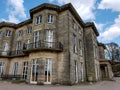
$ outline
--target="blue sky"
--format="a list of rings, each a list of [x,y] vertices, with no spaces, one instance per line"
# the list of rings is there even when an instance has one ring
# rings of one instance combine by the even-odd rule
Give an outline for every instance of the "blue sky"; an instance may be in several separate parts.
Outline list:
[[[100,36],[98,38],[99,41],[104,43],[115,42],[120,45],[120,0],[1,0],[0,7],[0,22],[3,21],[7,21],[11,22],[18,23],[27,19],[30,18],[29,15],[29,10],[33,8],[38,5],[42,4],[43,3],[50,3],[59,5],[63,5],[67,3],[72,3],[75,8],[80,16],[84,21],[85,22],[90,21],[94,22],[100,34]]]

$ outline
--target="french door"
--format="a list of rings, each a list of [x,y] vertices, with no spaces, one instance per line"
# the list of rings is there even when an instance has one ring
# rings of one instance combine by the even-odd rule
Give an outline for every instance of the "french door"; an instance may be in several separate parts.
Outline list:
[[[44,84],[51,84],[52,76],[52,60],[50,59],[46,59],[45,64],[45,80]]]
[[[38,48],[40,46],[40,42],[41,38],[40,40],[41,36],[40,38],[40,32],[38,31],[34,33],[34,48]]]
[[[38,68],[39,62],[38,64],[38,59],[33,59],[32,62],[31,72],[31,76],[30,83],[35,84],[37,84],[38,72]]]
[[[51,30],[47,30],[46,33],[46,47],[48,48],[52,48],[53,38],[53,31]]]

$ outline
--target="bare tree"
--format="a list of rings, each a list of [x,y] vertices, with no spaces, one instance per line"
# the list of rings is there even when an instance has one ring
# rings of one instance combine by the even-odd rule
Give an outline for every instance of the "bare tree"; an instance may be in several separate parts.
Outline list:
[[[106,44],[105,57],[110,60],[115,61],[120,61],[120,49],[119,45],[113,42]]]

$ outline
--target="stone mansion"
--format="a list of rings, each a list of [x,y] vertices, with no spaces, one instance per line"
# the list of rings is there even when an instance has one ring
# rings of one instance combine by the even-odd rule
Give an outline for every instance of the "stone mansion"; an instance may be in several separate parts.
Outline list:
[[[17,24],[9,22],[1,22],[0,25],[0,74],[1,80],[7,79],[18,80],[23,80],[28,83],[31,84],[62,84],[66,85],[70,84],[71,85],[80,83],[86,81],[96,81],[101,80],[103,75],[104,71],[107,71],[105,75],[108,75],[109,79],[111,76],[109,73],[113,72],[106,67],[105,70],[103,66],[100,66],[100,61],[105,59],[104,56],[104,51],[105,47],[104,44],[98,42],[96,37],[100,35],[99,34],[93,22],[89,22],[85,23],[83,21],[74,8],[70,3],[62,6],[53,5],[53,4],[44,3],[44,4],[38,6],[30,10],[30,19],[29,19]],[[103,71],[103,73],[102,72],[100,68],[102,67]]]

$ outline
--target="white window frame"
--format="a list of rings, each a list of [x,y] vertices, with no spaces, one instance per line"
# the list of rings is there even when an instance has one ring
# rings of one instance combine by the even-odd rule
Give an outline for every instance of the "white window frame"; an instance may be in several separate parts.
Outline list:
[[[4,69],[5,63],[4,62],[0,62],[0,75],[4,74]]]
[[[77,53],[77,38],[75,34],[73,34],[73,49],[74,53]]]
[[[37,25],[42,23],[42,15],[40,15],[36,17],[35,25],[36,24]]]
[[[52,14],[48,14],[48,18],[47,22],[49,23],[53,23],[54,21],[54,16]]]
[[[38,74],[37,76],[39,63],[38,59],[33,59],[32,61],[31,74],[30,83],[35,84],[37,84],[37,80],[35,79],[38,79]],[[34,79],[33,81],[33,76],[34,74]],[[33,73],[33,72],[34,72],[35,73]]]
[[[29,38],[26,42],[26,49],[29,49],[30,47],[30,40]]]
[[[23,62],[23,68],[22,77],[24,80],[27,79],[27,74],[28,66],[28,62],[26,61],[27,62]]]
[[[21,50],[22,46],[22,42],[20,41],[18,41],[16,45],[16,51],[19,50]]]
[[[15,77],[18,73],[18,62],[15,62],[14,65],[13,70],[13,74]]]
[[[32,32],[32,27],[28,27],[28,29],[26,31],[27,34],[31,34]]]
[[[11,31],[10,30],[6,30],[5,36],[8,37],[10,37]]]
[[[40,46],[41,35],[40,31],[36,31],[35,33],[34,31],[34,47],[36,48]]]
[[[46,47],[51,48],[52,48],[53,44],[52,46],[53,40],[53,32],[54,34],[53,30],[47,30],[46,33]]]
[[[5,42],[3,45],[2,51],[5,52],[9,50],[8,42]]]
[[[21,37],[23,35],[23,31],[21,30],[19,31],[18,32],[18,37]]]
[[[78,81],[78,64],[76,60],[74,62],[74,80],[76,84]]]
[[[52,78],[52,59],[48,58],[46,58],[45,63],[45,71],[44,69],[45,74],[46,74],[48,75],[45,75],[45,80],[44,84],[51,84]],[[48,80],[49,76],[50,75],[50,80]],[[49,74],[48,74],[48,73],[49,73]]]

